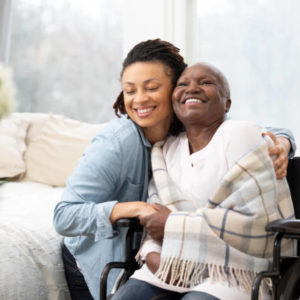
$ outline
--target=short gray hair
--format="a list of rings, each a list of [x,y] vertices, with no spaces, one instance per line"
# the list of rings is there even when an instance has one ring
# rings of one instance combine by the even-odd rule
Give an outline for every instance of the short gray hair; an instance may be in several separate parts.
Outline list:
[[[213,71],[219,78],[223,87],[224,95],[226,98],[226,100],[230,99],[230,86],[228,81],[226,77],[222,71],[216,67],[208,63],[204,62],[200,62],[195,64],[196,65],[198,65],[207,67]]]

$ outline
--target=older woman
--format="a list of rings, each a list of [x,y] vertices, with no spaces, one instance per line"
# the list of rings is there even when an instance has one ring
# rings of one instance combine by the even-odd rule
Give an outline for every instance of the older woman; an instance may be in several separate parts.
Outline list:
[[[261,135],[261,129],[253,123],[236,120],[227,120],[225,116],[231,105],[229,85],[224,75],[217,69],[206,64],[200,63],[186,69],[181,76],[173,93],[173,107],[177,116],[184,125],[186,131],[175,137],[169,137],[161,150],[159,143],[153,147],[152,154],[152,165],[155,185],[150,185],[149,194],[151,202],[158,201],[162,204],[153,204],[157,212],[149,216],[139,218],[152,238],[145,241],[139,255],[141,259],[146,262],[116,294],[113,300],[159,299],[249,299],[251,282],[256,273],[268,267],[272,248],[272,237],[268,236],[264,229],[268,221],[294,215],[288,191],[282,182],[276,182],[271,160],[268,155],[267,146]],[[283,247],[288,252],[288,244]],[[277,198],[277,188],[280,194]]]

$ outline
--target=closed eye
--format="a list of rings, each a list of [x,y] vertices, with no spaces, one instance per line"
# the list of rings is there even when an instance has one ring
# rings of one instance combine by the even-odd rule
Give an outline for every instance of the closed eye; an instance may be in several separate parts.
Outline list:
[[[181,82],[177,83],[177,86],[187,86],[187,83],[185,82]]]
[[[203,85],[209,85],[214,83],[210,81],[209,81],[202,81],[198,84]]]
[[[157,87],[153,87],[151,88],[147,88],[148,91],[155,91],[159,88]]]
[[[124,91],[125,94],[130,95],[134,94],[136,92],[134,90],[130,91],[132,90],[128,91]]]

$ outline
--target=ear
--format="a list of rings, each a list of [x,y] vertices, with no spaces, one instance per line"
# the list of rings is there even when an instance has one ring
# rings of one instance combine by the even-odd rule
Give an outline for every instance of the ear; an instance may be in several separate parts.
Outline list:
[[[225,105],[225,111],[226,113],[229,112],[231,105],[231,99],[227,99]]]

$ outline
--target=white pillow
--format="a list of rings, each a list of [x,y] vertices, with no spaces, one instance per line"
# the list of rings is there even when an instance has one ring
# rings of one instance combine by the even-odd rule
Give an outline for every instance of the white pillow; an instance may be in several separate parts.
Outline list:
[[[25,172],[25,164],[23,159],[23,155],[26,149],[25,139],[27,130],[29,124],[28,121],[11,118],[5,118],[0,120],[0,178],[4,178],[8,177],[11,178],[20,175]]]
[[[26,173],[24,180],[38,182],[54,186],[65,186],[66,180],[72,173],[77,163],[83,152],[93,138],[106,124],[90,124],[69,119],[65,117],[56,115],[52,115],[46,123],[42,130],[40,135],[35,138],[31,141],[25,154]]]

